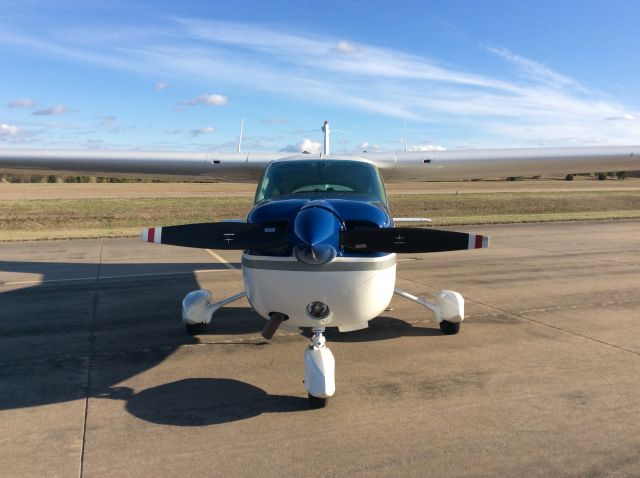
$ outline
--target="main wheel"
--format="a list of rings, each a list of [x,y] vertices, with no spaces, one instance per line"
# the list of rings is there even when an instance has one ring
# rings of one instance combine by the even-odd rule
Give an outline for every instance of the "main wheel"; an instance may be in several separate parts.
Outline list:
[[[328,398],[323,398],[314,396],[310,394],[308,394],[309,406],[313,409],[317,409],[326,407],[328,400]]]
[[[196,335],[204,333],[206,329],[207,324],[200,323],[198,324],[193,324],[185,323],[186,328],[187,332],[191,335]]]
[[[460,329],[460,324],[459,322],[455,323],[444,320],[440,323],[440,328],[443,334],[448,335],[453,335],[458,333]]]

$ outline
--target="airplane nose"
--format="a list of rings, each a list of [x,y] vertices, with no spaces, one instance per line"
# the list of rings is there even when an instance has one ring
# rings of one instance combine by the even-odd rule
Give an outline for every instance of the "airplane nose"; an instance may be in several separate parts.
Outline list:
[[[319,245],[310,246],[298,245],[293,248],[294,256],[300,261],[312,265],[322,265],[332,261],[336,257],[337,253],[335,247],[327,244],[317,244]]]
[[[335,258],[337,253],[336,249],[339,243],[339,237],[341,226],[340,220],[333,211],[323,207],[317,207],[311,206],[301,209],[298,213],[294,221],[294,233],[301,244],[294,246],[294,254],[297,259],[308,264],[319,265],[329,262]]]
[[[294,232],[298,239],[306,245],[315,245],[329,242],[335,239],[335,244],[338,243],[340,224],[337,218],[333,212],[321,207],[308,207],[300,210],[296,216],[294,222]]]

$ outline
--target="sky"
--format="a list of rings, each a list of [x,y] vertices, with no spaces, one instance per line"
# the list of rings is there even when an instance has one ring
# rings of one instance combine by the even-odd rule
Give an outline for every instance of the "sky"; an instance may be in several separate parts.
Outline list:
[[[293,1],[80,1],[0,0],[0,148],[42,148],[236,151],[240,124],[244,120],[243,151],[316,151],[321,145],[323,120],[332,124],[332,153],[384,150],[415,150],[508,147],[617,145],[640,144],[640,27],[640,2],[632,0],[476,1],[443,0]]]

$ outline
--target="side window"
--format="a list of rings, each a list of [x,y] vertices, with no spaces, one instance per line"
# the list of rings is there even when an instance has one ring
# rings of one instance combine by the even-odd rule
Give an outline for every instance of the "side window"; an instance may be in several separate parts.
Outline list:
[[[258,184],[254,200],[254,204],[259,202],[263,200],[267,197],[267,191],[269,183],[269,179],[266,174],[268,167],[263,173]]]
[[[259,193],[259,200],[261,200],[267,197],[267,192],[269,188],[270,182],[269,177],[265,177],[262,183],[260,192]]]

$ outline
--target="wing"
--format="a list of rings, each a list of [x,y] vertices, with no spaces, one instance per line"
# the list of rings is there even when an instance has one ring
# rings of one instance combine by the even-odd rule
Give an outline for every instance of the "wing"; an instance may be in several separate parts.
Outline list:
[[[386,181],[427,180],[449,180],[495,178],[515,176],[640,170],[640,146],[616,146],[610,147],[553,148],[469,150],[422,152],[386,152],[352,155],[341,155],[339,159],[365,159],[377,165]],[[0,151],[0,171],[9,172],[48,174],[82,174],[131,177],[155,177],[190,180],[255,181],[269,162],[283,158],[283,154],[278,152],[266,153],[175,152],[47,150],[7,149]],[[311,155],[297,156],[307,159],[319,156]]]
[[[44,174],[81,174],[126,177],[152,177],[197,180],[256,181],[264,168],[269,162],[282,157],[283,153],[238,153],[186,152],[118,151],[104,151],[7,149],[0,151],[0,171],[5,172]]]
[[[374,153],[362,155],[377,165],[386,181],[429,180],[449,180],[498,178],[555,174],[586,173],[640,170],[640,146],[612,146],[606,147],[551,148],[462,150],[423,152]]]

